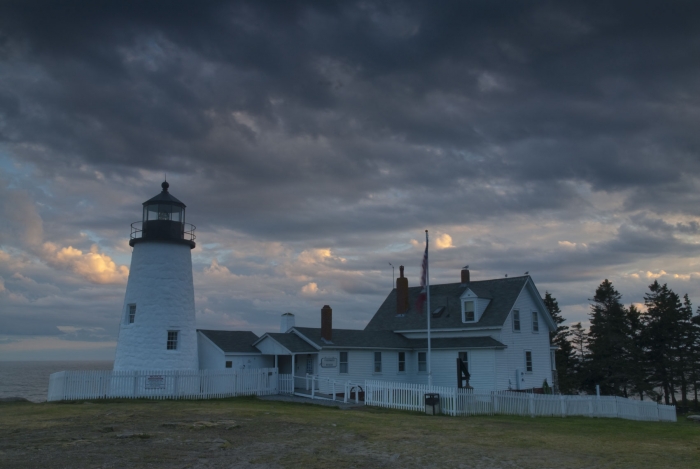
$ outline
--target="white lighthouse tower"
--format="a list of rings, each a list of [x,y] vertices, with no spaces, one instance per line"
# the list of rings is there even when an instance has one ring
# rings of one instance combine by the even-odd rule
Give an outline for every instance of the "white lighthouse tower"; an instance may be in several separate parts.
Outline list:
[[[163,181],[161,193],[143,203],[143,220],[132,224],[130,244],[133,248],[130,270],[122,312],[114,366],[114,370],[198,370],[197,345],[191,251],[195,246],[194,226],[185,222],[185,205],[168,192],[169,184]]]

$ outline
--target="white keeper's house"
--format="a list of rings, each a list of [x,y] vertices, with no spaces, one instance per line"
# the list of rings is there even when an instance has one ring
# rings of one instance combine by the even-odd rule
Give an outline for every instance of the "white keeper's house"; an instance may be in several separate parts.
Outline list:
[[[133,256],[120,324],[114,370],[170,369],[174,370],[278,368],[280,373],[352,381],[375,380],[428,384],[427,317],[414,307],[422,287],[409,287],[401,266],[396,285],[363,330],[333,329],[332,310],[327,304],[321,310],[320,327],[297,327],[293,313],[282,314],[280,331],[267,333],[260,337],[249,331],[196,330],[190,249],[194,247],[194,227],[185,223],[185,205],[169,193],[167,183],[163,183],[162,193],[144,203],[142,222],[132,230]],[[434,386],[470,386],[477,390],[522,390],[542,387],[544,382],[555,387],[554,352],[549,337],[555,325],[531,277],[526,276],[473,281],[467,268],[457,275],[459,282],[430,286],[431,342],[431,366]]]

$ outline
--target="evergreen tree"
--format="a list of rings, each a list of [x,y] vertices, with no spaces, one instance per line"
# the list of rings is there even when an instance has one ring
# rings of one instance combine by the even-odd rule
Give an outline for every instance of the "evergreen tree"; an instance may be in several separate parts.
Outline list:
[[[645,303],[647,310],[643,317],[644,324],[643,341],[650,370],[649,380],[653,385],[661,388],[666,404],[676,404],[676,389],[682,387],[687,366],[683,361],[686,357],[688,326],[688,310],[690,306],[689,301],[685,305],[681,302],[680,297],[665,285],[660,285],[657,280],[648,287],[650,292],[645,295]]]
[[[610,281],[606,279],[600,284],[592,301],[590,317],[590,326],[588,334],[588,344],[589,354],[587,366],[587,376],[586,387],[590,392],[598,383],[603,394],[627,396],[630,385],[630,374],[628,368],[630,362],[628,352],[630,348],[629,339],[631,335],[627,315],[627,311],[621,302],[621,294],[617,292]]]
[[[557,377],[557,391],[563,394],[572,394],[577,391],[579,387],[576,374],[575,366],[576,359],[572,344],[569,339],[571,333],[568,326],[563,324],[565,320],[562,316],[557,300],[547,291],[543,300],[557,327],[555,331],[550,331],[550,343],[558,348],[555,352],[555,365]]]
[[[694,407],[696,411],[700,409],[700,403],[698,400],[698,388],[700,384],[700,306],[692,320],[692,355],[690,380],[692,384],[694,395]]]
[[[645,394],[655,397],[652,386],[648,383],[647,377],[649,373],[648,363],[646,361],[643,339],[643,329],[644,325],[642,321],[641,313],[633,304],[627,310],[628,335],[629,334],[627,343],[628,373],[630,384],[630,393],[638,394],[640,399],[644,399]]]
[[[571,368],[572,381],[576,384],[576,390],[581,390],[584,382],[586,381],[587,344],[587,335],[580,322],[572,325],[571,328],[571,340],[573,355],[573,360]]]

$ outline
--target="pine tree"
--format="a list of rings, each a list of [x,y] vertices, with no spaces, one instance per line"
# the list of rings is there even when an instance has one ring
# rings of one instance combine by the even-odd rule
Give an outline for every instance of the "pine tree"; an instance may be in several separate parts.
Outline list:
[[[690,304],[683,305],[678,295],[668,288],[666,284],[660,285],[657,280],[648,287],[650,292],[645,295],[645,303],[647,310],[643,317],[644,324],[643,341],[650,370],[649,378],[652,384],[661,388],[666,404],[676,403],[675,393],[678,386],[682,386],[683,376],[686,367],[683,363],[683,358],[685,354],[686,332],[685,320]]]
[[[571,340],[573,355],[573,361],[571,369],[572,381],[575,383],[577,391],[582,389],[583,384],[586,380],[587,346],[587,335],[580,322],[572,325],[571,328]]]
[[[644,325],[642,321],[641,313],[633,303],[627,310],[627,314],[628,332],[629,336],[627,342],[628,374],[630,382],[630,393],[639,395],[640,399],[644,399],[645,394],[653,396],[653,387],[648,382],[647,377],[649,373],[649,369],[645,355],[643,339],[643,329]]]
[[[630,384],[630,375],[628,371],[629,358],[628,354],[630,331],[627,319],[627,311],[621,302],[621,294],[617,292],[610,281],[606,279],[600,284],[592,301],[588,337],[589,360],[587,364],[588,378],[586,386],[591,391],[596,384],[600,385],[602,393],[610,395],[619,395],[627,397]]]
[[[555,365],[557,377],[558,389],[554,390],[564,394],[572,394],[577,391],[579,387],[576,375],[575,365],[576,359],[572,344],[569,339],[571,333],[568,326],[562,324],[566,321],[562,316],[557,300],[547,291],[543,300],[557,327],[555,331],[550,331],[550,340],[551,344],[559,348],[555,351]]]

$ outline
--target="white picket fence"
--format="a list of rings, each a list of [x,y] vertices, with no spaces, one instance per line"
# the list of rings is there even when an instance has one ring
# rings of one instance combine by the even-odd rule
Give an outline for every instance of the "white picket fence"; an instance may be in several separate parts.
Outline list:
[[[496,414],[528,416],[573,416],[606,417],[636,420],[677,422],[675,406],[664,405],[649,401],[639,401],[620,397],[606,396],[548,395],[511,392],[482,392],[454,387],[428,386],[424,385],[366,380],[365,385],[365,405],[385,407],[404,410],[425,411],[425,393],[438,393],[440,398],[440,409],[442,413],[455,416],[482,415],[492,415]]]
[[[51,374],[47,401],[126,398],[171,399],[204,399],[251,395],[268,395],[281,393],[279,382],[286,383],[290,380],[279,380],[277,368],[263,368],[243,371],[237,370],[202,370],[102,371],[64,371]]]

